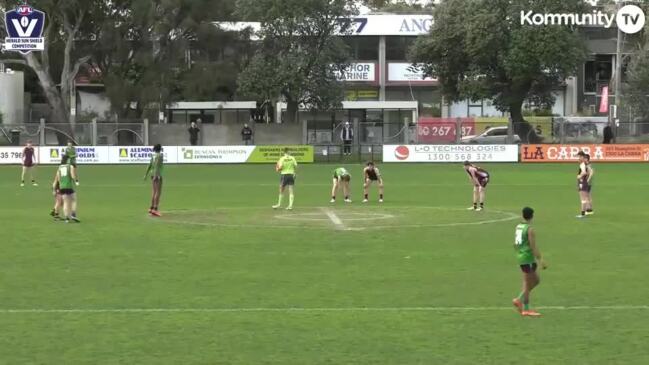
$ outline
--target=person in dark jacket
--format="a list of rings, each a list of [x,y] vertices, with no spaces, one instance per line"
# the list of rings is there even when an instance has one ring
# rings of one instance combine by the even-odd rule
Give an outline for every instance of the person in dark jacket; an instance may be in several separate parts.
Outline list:
[[[253,131],[249,126],[248,124],[244,124],[244,127],[243,127],[241,132],[242,140],[246,146],[252,144],[252,140],[254,132]]]
[[[200,129],[197,124],[196,122],[192,122],[190,127],[188,130],[190,138],[190,145],[195,146],[198,144],[199,135]],[[200,122],[200,119],[197,120]]]
[[[609,125],[607,125],[604,129],[603,131],[604,137],[603,143],[606,144],[610,144],[612,143],[614,138],[614,134],[611,126]]]

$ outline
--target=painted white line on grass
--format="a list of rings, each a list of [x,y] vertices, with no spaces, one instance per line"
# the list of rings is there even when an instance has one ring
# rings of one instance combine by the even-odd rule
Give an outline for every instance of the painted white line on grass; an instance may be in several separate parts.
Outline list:
[[[166,215],[161,219],[156,218],[155,221],[179,224],[209,227],[244,228],[250,228],[250,224],[239,224],[212,222],[198,222],[181,218],[182,214],[203,213],[212,213],[216,211],[241,210],[269,210],[265,206],[263,207],[217,207],[210,209],[176,209],[164,211],[172,215]],[[371,228],[378,229],[409,228],[436,228],[483,225],[504,222],[518,219],[519,215],[511,212],[488,209],[488,212],[502,214],[504,218],[482,220],[467,222],[453,222],[433,224],[409,224],[381,225],[373,224]],[[418,209],[427,209],[453,211],[467,211],[463,208],[424,206],[388,206],[377,210],[382,213],[374,213],[371,208],[365,208],[371,212],[344,212],[345,215],[367,215],[367,217],[358,217],[344,218],[348,221],[385,220],[395,218],[392,214],[384,213],[385,211],[406,209],[411,212]],[[296,213],[288,215],[274,215],[276,219],[299,221],[307,222],[311,221],[316,222],[331,221],[336,229],[341,229],[328,215],[327,211],[335,214],[330,208],[319,206],[304,206],[296,209]],[[298,227],[302,229],[327,230],[332,228],[330,226],[304,225],[260,225],[256,224],[256,228],[294,229]],[[366,228],[349,228],[343,222],[344,230],[349,231],[362,231]],[[479,217],[483,212],[472,213]],[[173,217],[173,214],[179,214],[181,217]],[[337,219],[342,223],[342,219],[336,215]],[[303,213],[299,211],[312,210]]]
[[[113,313],[117,314],[124,313],[235,313],[265,312],[274,313],[302,313],[325,312],[467,312],[512,311],[516,309],[510,306],[490,307],[483,307],[336,307],[306,308],[298,307],[276,308],[271,307],[245,308],[131,308],[109,309],[0,309],[0,314],[74,314]],[[600,306],[545,306],[535,307],[539,310],[562,311],[616,311],[649,310],[649,305],[604,305]]]
[[[347,228],[343,222],[335,213],[335,212],[330,209],[326,208],[320,208],[325,214],[337,229],[342,230],[346,230]]]
[[[343,212],[343,214],[345,221],[361,221],[386,220],[395,218],[395,216],[390,214],[377,213],[349,212]],[[303,213],[280,215],[275,215],[274,217],[281,220],[300,221],[330,221],[329,217],[323,217],[321,212],[306,212],[308,213]],[[327,208],[319,208],[323,210]],[[340,216],[338,216],[341,220]]]

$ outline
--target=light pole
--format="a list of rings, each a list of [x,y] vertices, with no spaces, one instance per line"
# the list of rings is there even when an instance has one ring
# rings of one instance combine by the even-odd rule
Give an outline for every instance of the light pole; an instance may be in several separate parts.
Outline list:
[[[609,125],[610,124],[618,125],[618,110],[621,103],[621,89],[622,69],[623,57],[622,53],[623,41],[623,34],[619,26],[617,26],[616,53],[616,64],[614,90],[615,99],[615,103],[613,106]],[[616,6],[616,14],[619,12],[623,5],[623,1],[617,1]]]

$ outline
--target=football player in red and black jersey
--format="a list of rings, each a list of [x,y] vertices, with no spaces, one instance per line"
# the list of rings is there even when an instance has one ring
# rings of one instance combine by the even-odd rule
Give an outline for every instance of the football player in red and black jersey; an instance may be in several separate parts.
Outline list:
[[[35,150],[32,144],[32,140],[28,140],[26,145],[23,150],[22,157],[22,167],[21,182],[21,186],[25,186],[25,177],[28,173],[31,180],[32,186],[39,186],[35,180],[34,175],[34,167],[36,164]]]
[[[368,191],[373,182],[377,182],[379,193],[379,203],[382,203],[384,198],[384,187],[382,177],[380,172],[373,162],[368,162],[364,170],[364,198],[363,203],[367,203],[369,196]]]
[[[486,192],[486,188],[488,184],[490,177],[489,173],[481,167],[474,165],[467,160],[464,164],[464,168],[468,175],[471,182],[474,186],[473,193],[473,206],[468,210],[480,211],[484,209],[484,205]],[[477,205],[479,200],[479,206]]]
[[[591,192],[592,188],[592,179],[595,174],[590,162],[590,155],[582,151],[578,152],[579,160],[579,165],[577,179],[577,186],[579,193],[581,204],[581,213],[576,218],[583,218],[594,213],[593,209]]]

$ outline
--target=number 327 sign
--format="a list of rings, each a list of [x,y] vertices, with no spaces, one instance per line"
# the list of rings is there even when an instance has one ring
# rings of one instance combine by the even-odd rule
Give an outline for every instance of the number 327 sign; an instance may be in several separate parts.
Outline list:
[[[45,41],[43,37],[43,33],[45,25],[45,13],[25,4],[17,6],[14,10],[9,11],[4,14],[4,19],[8,36],[4,39],[4,49],[7,51],[15,51],[27,54],[33,51],[43,51],[45,46]]]

